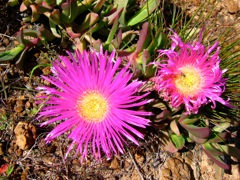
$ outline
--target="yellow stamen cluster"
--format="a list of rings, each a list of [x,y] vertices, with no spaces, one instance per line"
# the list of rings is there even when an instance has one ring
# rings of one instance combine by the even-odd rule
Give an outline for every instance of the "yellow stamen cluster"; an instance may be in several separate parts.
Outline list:
[[[87,91],[83,93],[83,94],[79,99],[77,103],[77,109],[79,114],[81,118],[88,122],[102,122],[106,116],[106,115],[108,111],[108,102],[107,100],[100,92],[91,90],[92,91]]]
[[[180,72],[175,78],[174,81],[175,85],[179,92],[180,93],[185,96],[190,97],[194,96],[194,95],[198,94],[202,87],[203,83],[203,79],[201,75],[201,73],[199,69],[191,65],[186,65],[188,66],[183,66],[180,70],[181,74]]]

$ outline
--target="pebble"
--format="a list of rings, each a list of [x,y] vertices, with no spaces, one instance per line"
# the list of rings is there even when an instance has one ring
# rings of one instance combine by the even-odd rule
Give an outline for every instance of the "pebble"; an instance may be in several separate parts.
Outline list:
[[[24,122],[19,122],[16,127],[15,126],[14,132],[16,136],[16,145],[22,150],[26,150],[30,149],[35,142],[35,140],[37,136],[37,131],[35,126],[30,123]]]
[[[227,8],[229,13],[237,13],[240,9],[240,8],[237,3],[233,0],[224,0],[223,2],[224,4]]]

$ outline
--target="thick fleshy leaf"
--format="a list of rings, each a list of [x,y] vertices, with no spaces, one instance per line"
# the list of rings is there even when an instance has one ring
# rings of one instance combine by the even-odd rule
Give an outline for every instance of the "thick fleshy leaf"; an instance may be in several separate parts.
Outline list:
[[[195,136],[200,138],[205,139],[209,137],[210,133],[210,129],[207,127],[200,127],[192,125],[188,125],[181,123],[180,123],[182,126],[183,127],[190,133]]]
[[[12,7],[18,4],[19,3],[18,0],[8,0],[8,5]]]
[[[189,138],[196,143],[201,144],[205,143],[207,140],[207,139],[200,138],[195,136],[190,133],[189,134]]]
[[[137,42],[136,53],[140,53],[141,51],[147,47],[150,41],[149,34],[149,24],[150,23],[146,22],[142,25],[142,29],[140,31],[139,40]]]
[[[14,48],[8,51],[2,52],[0,52],[0,62],[11,60],[15,58],[18,54],[24,50],[25,46],[22,44],[17,45],[15,48]]]
[[[198,121],[198,118],[190,118],[189,115],[183,114],[182,114],[179,120],[180,123],[183,124],[187,124],[185,125],[196,123],[194,122]]]
[[[78,15],[78,9],[79,11],[76,0],[72,0],[67,2],[66,2],[61,5],[62,9],[61,18],[62,21],[66,23],[71,23]]]
[[[20,6],[20,12],[22,12],[28,9],[27,7],[29,4],[29,2],[25,1],[23,1]]]
[[[31,22],[34,22],[38,20],[40,16],[40,14],[39,14],[37,6],[33,4],[31,4],[30,7],[32,11],[32,15]]]
[[[207,142],[202,145],[205,150],[206,150],[213,155],[218,156],[222,156],[225,154],[219,150],[212,145],[212,143],[209,143]]]
[[[209,140],[207,141],[210,143],[214,143],[223,142],[227,139],[230,138],[230,134],[227,132],[223,132],[221,133],[220,133],[216,134],[218,133],[213,133],[213,135],[211,135]]]
[[[229,127],[230,127],[231,124],[228,122],[223,122],[225,123],[221,123],[217,125],[213,128],[213,131],[217,132],[221,132],[225,130]]]
[[[93,1],[95,0],[83,0],[81,1],[77,0],[78,14],[78,15],[81,14],[87,10],[94,2]],[[94,10],[93,12],[95,12]]]
[[[114,37],[116,34],[116,32],[118,28],[118,19],[120,18],[116,17],[116,19],[115,19],[112,27],[109,34],[107,39],[105,45],[109,45],[112,41]]]
[[[164,131],[162,131],[162,135],[163,133],[161,140],[161,141],[163,145],[163,149],[166,151],[171,152],[169,153],[174,153],[178,151],[178,150],[174,145],[169,137],[169,136],[168,132]]]
[[[122,42],[122,29],[120,29],[117,35],[113,40],[112,43],[117,50],[120,46]]]
[[[55,4],[55,0],[54,1],[52,0],[44,0],[45,3],[49,6],[54,6]]]
[[[125,17],[127,6],[129,2],[129,0],[115,0],[114,5],[116,2],[118,9],[119,9],[123,8],[123,10],[119,19],[120,24],[124,27],[126,23]]]
[[[240,149],[239,149],[236,147],[225,145],[219,145],[224,152],[229,155],[238,159],[240,159]]]
[[[141,56],[142,57],[141,60],[142,67],[141,67],[143,74],[147,74],[146,73],[148,66],[149,61],[150,63],[151,57],[151,56],[149,52],[145,49],[144,49]],[[137,61],[139,62],[138,59]]]
[[[170,125],[170,129],[178,136],[180,136],[181,135],[176,121],[174,120],[172,121],[171,121]]]
[[[141,22],[147,18],[158,6],[160,2],[159,0],[148,0],[142,8],[128,21],[127,26],[133,26]]]
[[[118,9],[114,11],[114,8],[113,11],[112,9],[113,13],[106,17],[104,17],[104,21],[107,21],[108,25],[112,25],[113,24],[115,19],[120,17],[121,14],[123,10],[123,8],[119,8],[121,9]]]
[[[60,24],[60,13],[59,9],[54,9],[51,13],[49,17],[50,20],[53,21],[56,25]]]
[[[185,143],[185,141],[184,137],[180,134],[180,136],[179,136],[176,134],[171,134],[170,137],[173,143],[177,149],[182,149]]]
[[[82,33],[88,28],[92,26],[98,21],[99,17],[97,13],[92,12],[88,14],[87,14],[83,22],[80,26],[78,30],[78,31]]]
[[[50,20],[49,19],[49,23],[51,31],[55,37],[60,38],[61,38],[61,36],[57,31],[57,25]]]
[[[97,13],[97,11],[98,13],[104,4],[105,0],[98,0],[96,4],[93,8],[93,12]]]
[[[199,118],[191,118],[186,115],[182,115],[179,120],[179,122],[182,126],[183,127],[190,133],[195,136],[202,139],[207,139],[209,137],[210,133],[210,129],[207,127],[200,127],[193,124],[194,123],[199,120],[197,119]]]
[[[155,50],[162,48],[166,45],[167,41],[166,35],[161,32],[162,30],[163,29],[159,29],[159,31],[158,31],[150,44],[147,49],[149,51],[147,52],[154,53]]]
[[[222,168],[228,170],[230,169],[230,166],[224,162],[222,160],[219,156],[224,154],[223,153],[219,151],[215,148],[209,143],[205,143],[203,146],[203,150],[208,157],[215,163]]]
[[[76,33],[73,30],[71,25],[68,25],[66,26],[66,31],[68,33],[69,36],[73,38],[77,38],[80,37],[82,35],[81,33]],[[56,31],[55,32],[57,33]],[[58,37],[58,36],[55,36]],[[58,35],[56,34],[56,35]],[[61,37],[60,35],[59,35]]]

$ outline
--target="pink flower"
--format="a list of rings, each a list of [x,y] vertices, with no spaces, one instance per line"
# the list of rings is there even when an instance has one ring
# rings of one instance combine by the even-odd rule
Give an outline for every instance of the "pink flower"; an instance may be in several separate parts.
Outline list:
[[[88,156],[89,152],[94,154],[95,158],[100,159],[102,150],[109,158],[112,154],[123,153],[124,149],[123,145],[126,143],[126,138],[138,145],[136,137],[143,138],[143,134],[138,131],[137,128],[144,128],[149,124],[149,120],[144,117],[152,114],[141,110],[136,110],[141,106],[149,102],[151,100],[141,100],[149,94],[136,95],[143,84],[143,82],[136,80],[131,81],[132,75],[127,67],[121,67],[121,58],[115,58],[115,51],[108,56],[107,52],[103,53],[102,48],[100,53],[93,50],[92,52],[85,51],[81,53],[77,51],[74,56],[68,52],[69,57],[65,56],[60,56],[61,61],[55,60],[52,67],[52,72],[55,76],[46,77],[42,77],[56,87],[39,87],[38,89],[43,91],[46,95],[40,97],[46,101],[45,106],[39,113],[38,119],[42,117],[48,118],[48,120],[40,125],[44,126],[59,121],[59,124],[46,136],[46,141],[49,142],[64,133],[69,132],[68,138],[72,139],[72,143],[68,149],[66,156],[73,147],[76,146],[76,154],[80,153],[82,160]]]
[[[199,41],[192,43],[184,43],[174,31],[171,37],[172,41],[171,48],[167,50],[159,50],[160,54],[160,57],[166,55],[167,59],[156,62],[158,70],[157,72],[157,76],[152,79],[155,83],[155,87],[159,93],[164,99],[165,101],[169,101],[172,107],[177,108],[181,106],[181,105],[185,105],[186,113],[189,114],[194,113],[194,114],[198,113],[198,109],[203,105],[212,102],[213,104],[212,108],[216,108],[216,101],[221,103],[224,105],[231,107],[231,105],[220,97],[225,90],[226,79],[222,77],[223,73],[228,70],[221,70],[219,66],[220,62],[219,53],[220,48],[217,41],[212,47],[206,48],[201,44],[202,36],[202,31],[200,35]]]

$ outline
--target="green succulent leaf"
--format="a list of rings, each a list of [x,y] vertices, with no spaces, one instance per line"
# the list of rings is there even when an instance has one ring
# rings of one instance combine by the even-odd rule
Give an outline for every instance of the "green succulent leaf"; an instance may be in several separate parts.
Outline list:
[[[219,145],[222,150],[227,154],[233,157],[235,157],[235,158],[240,160],[240,149],[239,149],[236,147],[231,146],[227,145]]]
[[[225,155],[220,151],[214,147],[209,143],[204,143],[203,146],[203,150],[208,157],[219,166],[224,169],[229,170],[230,168],[230,166],[224,162],[223,163],[222,159],[219,157]]]
[[[11,60],[15,58],[18,54],[24,50],[25,46],[26,45],[20,44],[19,45],[12,49],[8,51],[2,52],[0,52],[0,62],[5,61]]]
[[[59,9],[55,9],[50,13],[49,20],[50,20],[57,25],[61,24],[60,23],[60,13]]]
[[[163,147],[163,148],[166,152],[167,151],[171,153],[174,153],[178,151],[178,147],[177,149],[176,147],[173,143],[173,141],[172,141],[168,132],[163,130],[162,132],[161,130],[162,136],[161,134],[162,140],[162,142],[161,140]]]
[[[83,22],[80,26],[79,28],[79,32],[83,33],[85,30],[92,26],[98,21],[99,17],[97,13],[91,12],[88,14],[87,14]]]
[[[62,4],[64,0],[56,0],[56,5],[61,5]]]
[[[61,38],[61,36],[57,31],[57,26],[53,21],[49,20],[49,23],[51,31],[55,37],[60,38]]]
[[[38,20],[40,16],[39,12],[38,11],[38,7],[36,5],[32,4],[31,3],[30,7],[32,11],[31,23],[32,22],[34,22]]]
[[[198,118],[189,117],[188,115],[182,114],[182,115],[179,120],[179,122],[186,125],[191,124],[193,124],[198,121]]]
[[[230,134],[227,132],[223,132],[221,133],[212,133],[212,135],[210,137],[208,141],[210,143],[212,143],[225,142],[223,141],[230,137]]]
[[[18,4],[20,2],[17,0],[9,0],[8,3],[8,5],[12,7]]]
[[[207,127],[200,127],[193,125],[187,125],[179,123],[183,126],[181,127],[183,127],[190,133],[197,137],[204,139],[208,138],[210,134],[210,129]]]
[[[114,37],[116,34],[116,32],[118,28],[118,18],[119,20],[118,16],[114,21],[113,25],[111,29],[108,37],[106,41],[105,46],[109,46],[109,45],[112,41]]]
[[[129,2],[129,0],[115,0],[114,4],[117,4],[118,9],[124,8],[123,9],[122,13],[119,19],[120,24],[123,26],[125,26],[126,22],[125,18],[126,10],[127,6]]]
[[[185,139],[180,133],[180,136],[179,136],[175,134],[171,134],[170,137],[173,143],[177,149],[182,149],[185,143]]]
[[[74,21],[74,20],[78,15],[78,9],[79,11],[76,0],[72,0],[67,2],[66,2],[61,5],[62,9],[61,17],[62,21],[66,23],[70,23]]]
[[[97,13],[98,12],[100,11],[103,6],[105,2],[105,0],[98,0],[96,4],[93,8],[93,12]]]
[[[54,6],[56,1],[57,0],[42,0],[49,6]]]
[[[155,50],[162,48],[166,45],[167,40],[166,35],[161,32],[161,30],[159,30],[156,34],[152,41],[148,47],[148,49],[147,47],[149,53],[153,54]]]
[[[210,133],[210,129],[207,127],[200,127],[193,124],[198,121],[199,121],[199,119],[194,117],[190,117],[184,114],[180,117],[179,122],[181,125],[183,127],[190,133],[194,136],[202,139],[207,139],[209,137]]]
[[[159,0],[148,0],[142,8],[128,21],[127,26],[133,26],[139,23],[144,21],[158,6],[160,2]]]
[[[29,3],[28,1],[23,1],[20,6],[20,12],[26,11],[28,9]]]
[[[217,132],[221,132],[225,130],[229,127],[230,127],[231,124],[228,122],[223,122],[225,123],[221,123],[217,125],[213,128],[213,131]]]

